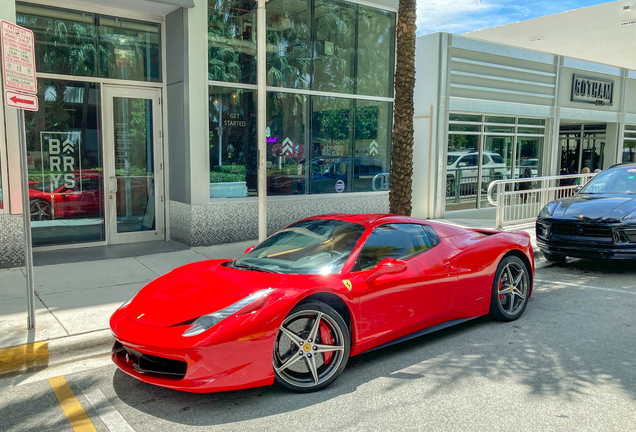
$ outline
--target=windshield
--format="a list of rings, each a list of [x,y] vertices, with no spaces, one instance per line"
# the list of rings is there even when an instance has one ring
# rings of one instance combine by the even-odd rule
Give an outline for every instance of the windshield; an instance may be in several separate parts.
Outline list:
[[[276,233],[247,254],[233,262],[235,267],[243,267],[263,271],[296,274],[335,274],[339,272],[361,236],[365,229],[362,225],[336,220],[319,219],[297,222]]]
[[[584,186],[580,193],[595,194],[608,194],[631,195],[636,194],[636,167],[633,168],[625,169],[618,168],[605,171],[600,173]]]

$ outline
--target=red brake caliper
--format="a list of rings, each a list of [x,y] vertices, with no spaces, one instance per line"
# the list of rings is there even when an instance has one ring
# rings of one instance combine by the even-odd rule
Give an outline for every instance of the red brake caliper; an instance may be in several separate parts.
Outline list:
[[[328,326],[324,322],[320,322],[320,337],[322,345],[334,345],[334,340],[332,336],[331,337],[331,332]],[[324,364],[328,364],[333,354],[331,351],[323,353],[324,359]]]

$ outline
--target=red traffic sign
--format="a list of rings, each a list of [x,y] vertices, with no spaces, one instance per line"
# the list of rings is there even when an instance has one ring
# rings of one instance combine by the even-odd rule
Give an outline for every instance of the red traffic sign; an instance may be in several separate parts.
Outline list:
[[[19,93],[7,90],[5,93],[5,101],[6,105],[10,107],[34,111],[38,111],[38,100],[37,96],[33,95]]]
[[[2,60],[4,88],[23,92],[37,94],[37,89],[34,49],[34,36],[31,30],[16,25],[5,20],[1,20],[2,52]]]

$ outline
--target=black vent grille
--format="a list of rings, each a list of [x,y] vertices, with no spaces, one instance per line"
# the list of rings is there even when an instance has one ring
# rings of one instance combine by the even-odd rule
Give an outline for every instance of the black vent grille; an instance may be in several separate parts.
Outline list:
[[[599,240],[608,241],[613,241],[612,229],[608,227],[597,226],[593,225],[576,224],[572,223],[572,224],[557,223],[552,226],[552,234],[560,236],[589,237]]]

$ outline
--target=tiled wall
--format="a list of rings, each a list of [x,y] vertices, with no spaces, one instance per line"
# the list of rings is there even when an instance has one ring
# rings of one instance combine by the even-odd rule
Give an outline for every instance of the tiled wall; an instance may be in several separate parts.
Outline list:
[[[7,268],[24,266],[24,240],[22,215],[16,215],[0,214],[0,268]]]
[[[200,246],[244,241],[258,238],[258,203],[254,201],[241,200],[193,206],[174,201],[170,201],[170,238],[191,246]],[[289,198],[278,198],[268,202],[268,235],[286,225],[304,217],[330,213],[387,213],[389,209],[388,193],[363,195],[335,195],[315,197]]]

